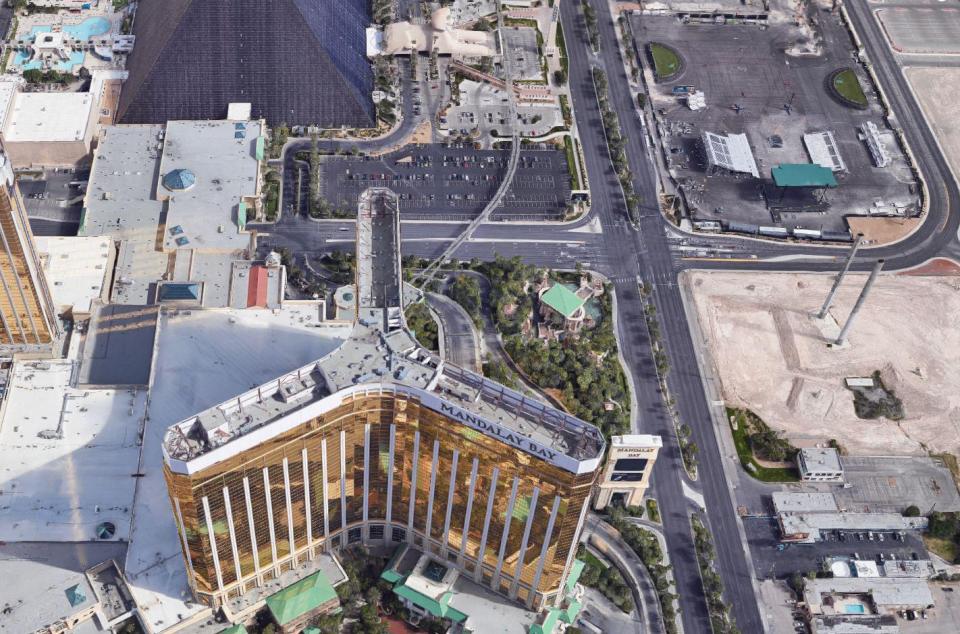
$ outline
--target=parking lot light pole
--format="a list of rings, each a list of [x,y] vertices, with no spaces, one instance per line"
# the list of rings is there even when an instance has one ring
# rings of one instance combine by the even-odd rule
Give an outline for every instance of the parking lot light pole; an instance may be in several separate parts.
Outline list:
[[[818,320],[826,317],[827,312],[831,306],[839,287],[850,268],[863,238],[863,233],[858,233],[853,244],[852,248],[840,273],[836,278],[830,291],[820,311],[817,315]]]
[[[868,294],[884,265],[884,260],[880,259],[875,264],[872,271],[857,300],[848,318],[834,344],[838,346],[843,344],[855,318],[859,312]]]

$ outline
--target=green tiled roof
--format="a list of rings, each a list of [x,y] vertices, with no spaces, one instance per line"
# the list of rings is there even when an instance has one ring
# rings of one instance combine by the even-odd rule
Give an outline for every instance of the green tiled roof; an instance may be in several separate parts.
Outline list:
[[[568,604],[566,608],[561,610],[560,619],[566,623],[573,624],[582,607],[581,603],[575,599],[568,597]]]
[[[575,559],[571,567],[571,569],[566,581],[566,588],[568,592],[572,592],[574,587],[579,580],[586,563],[578,559]]]
[[[465,614],[454,608],[449,606],[449,602],[453,595],[449,592],[442,595],[439,601],[433,599],[406,585],[401,584],[394,588],[394,593],[398,596],[407,600],[425,610],[435,617],[440,618],[445,618],[459,623],[465,621],[468,615]]]
[[[586,300],[581,298],[562,284],[557,283],[553,286],[541,296],[541,301],[565,317],[569,318],[584,304]]]
[[[772,168],[772,174],[775,184],[780,187],[837,187],[837,182],[833,173],[830,169],[817,164],[782,164]]]
[[[219,634],[248,634],[248,630],[246,628],[243,624],[237,624],[219,632]]]
[[[383,572],[380,576],[381,579],[389,583],[394,584],[404,579],[404,576],[392,569],[388,569],[383,571]]]
[[[281,625],[288,623],[327,602],[338,597],[336,592],[324,574],[320,571],[272,595],[265,600],[276,621]]]
[[[552,634],[554,631],[560,617],[560,610],[556,608],[550,608],[542,624],[538,623],[535,623],[530,627],[529,634]]]

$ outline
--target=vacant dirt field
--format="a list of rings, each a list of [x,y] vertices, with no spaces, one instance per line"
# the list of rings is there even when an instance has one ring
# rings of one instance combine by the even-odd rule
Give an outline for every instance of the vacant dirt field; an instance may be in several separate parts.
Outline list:
[[[911,85],[931,126],[935,132],[955,176],[960,178],[960,128],[957,124],[957,105],[960,101],[960,68],[931,68],[909,67],[904,69],[904,73]]]
[[[809,445],[835,438],[854,455],[924,454],[927,450],[960,453],[960,328],[956,327],[960,308],[960,277],[881,276],[862,310],[844,348],[829,348],[832,338],[825,336],[811,315],[819,310],[833,280],[829,275],[690,272],[683,281],[693,298],[697,316],[728,405],[750,408],[797,445]],[[858,419],[854,411],[852,393],[844,387],[844,377],[868,376],[879,369],[884,383],[902,399],[906,416],[902,421]],[[854,303],[867,276],[850,274],[838,294],[823,332],[837,332]]]

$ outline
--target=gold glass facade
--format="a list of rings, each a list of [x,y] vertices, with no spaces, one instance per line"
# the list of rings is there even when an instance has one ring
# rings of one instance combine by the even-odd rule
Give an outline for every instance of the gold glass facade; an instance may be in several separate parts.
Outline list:
[[[317,551],[359,541],[393,543],[408,542],[454,564],[465,574],[501,593],[537,608],[557,593],[564,579],[596,473],[574,474],[466,426],[422,405],[417,398],[383,389],[346,397],[338,407],[293,429],[191,475],[165,471],[195,592],[201,599],[215,604],[269,579]]]
[[[23,202],[15,182],[0,184],[0,346],[21,346],[50,344],[55,336],[52,305],[33,246],[33,239]]]

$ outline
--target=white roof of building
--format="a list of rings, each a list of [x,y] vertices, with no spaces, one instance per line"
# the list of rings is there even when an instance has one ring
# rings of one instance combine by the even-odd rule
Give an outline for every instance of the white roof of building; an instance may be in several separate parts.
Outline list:
[[[725,136],[709,132],[704,132],[702,137],[710,164],[735,172],[748,173],[758,178],[759,172],[746,134],[732,134]]]
[[[906,517],[893,513],[850,513],[813,512],[809,513],[780,513],[779,518],[785,534],[792,535],[803,533],[816,534],[820,531],[833,530],[853,530],[868,531],[891,530],[915,530],[924,528],[927,524],[927,519],[922,517]]]
[[[157,198],[170,198],[163,248],[172,249],[188,245],[192,248],[234,249],[249,247],[249,235],[238,232],[237,217],[239,204],[243,198],[257,196],[260,168],[256,153],[257,140],[263,133],[261,121],[172,121],[167,124],[159,172],[161,183],[157,185]],[[176,169],[188,169],[195,177],[195,184],[188,189],[172,191],[162,184],[163,177]],[[181,227],[182,233],[174,234],[175,227]]]
[[[868,578],[881,577],[877,563],[872,560],[854,560],[853,562],[856,573],[855,577]]]
[[[100,522],[111,521],[116,527],[115,539],[127,539],[136,478],[130,476],[136,472],[140,452],[138,434],[146,409],[146,393],[113,389],[106,390],[78,389],[69,386],[75,370],[75,361],[65,359],[44,361],[17,361],[12,367],[6,395],[6,408],[0,426],[0,489],[3,493],[3,503],[0,507],[0,541],[89,541],[95,538],[95,529]]]
[[[252,105],[251,103],[236,102],[228,104],[227,120],[232,121],[240,121],[245,122],[251,119]]]
[[[127,239],[151,244],[155,242],[162,204],[153,197],[164,127],[160,125],[122,125],[104,127],[95,153],[84,203],[84,215],[80,230],[81,235],[110,236],[115,239]]]
[[[799,453],[803,460],[803,464],[808,471],[820,472],[823,471],[833,472],[842,471],[842,466],[839,453],[836,449],[830,448],[802,448]]]
[[[628,434],[628,435],[611,436],[611,446],[616,447],[662,447],[662,438],[656,435],[636,434]]]
[[[12,110],[4,132],[4,137],[7,142],[64,142],[79,141],[85,138],[87,130],[96,100],[91,93],[31,92],[20,92],[15,95]]]
[[[834,495],[827,492],[796,492],[776,491],[772,493],[772,498],[775,512],[835,512],[840,510]]]
[[[803,140],[809,155],[812,162],[836,172],[846,170],[845,164],[841,156],[832,132],[830,131],[822,131],[803,135]]]
[[[8,115],[12,107],[15,96],[23,83],[23,79],[18,76],[8,75],[0,76],[0,130],[5,125]]]
[[[38,631],[64,618],[77,614],[100,602],[85,573],[62,566],[55,556],[48,559],[35,556],[36,552],[18,552],[21,545],[10,545],[12,552],[0,553],[0,563],[7,581],[16,579],[15,583],[3,583],[0,587],[0,603],[8,608],[0,618],[0,630],[13,633]],[[100,562],[88,562],[92,565]],[[70,629],[73,633],[79,629]]]
[[[37,251],[41,254],[46,254],[43,267],[54,302],[60,311],[71,308],[79,312],[89,312],[92,302],[100,298],[106,274],[112,243],[109,238],[96,236],[84,237],[71,237],[37,236],[35,240]]]
[[[933,604],[933,598],[926,580],[919,579],[846,577],[848,578],[819,578],[807,581],[805,592],[805,596],[811,606],[820,606],[822,595],[837,594],[871,594],[873,601],[880,610],[902,606],[924,607]]]

